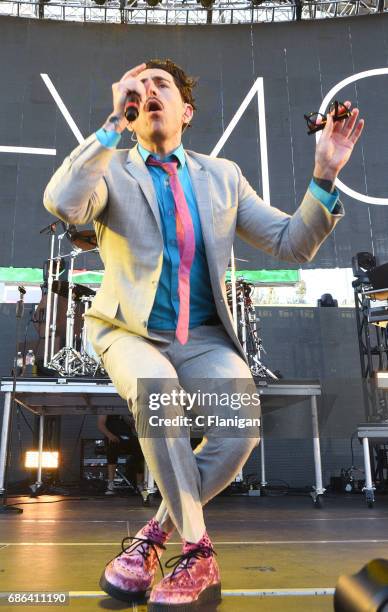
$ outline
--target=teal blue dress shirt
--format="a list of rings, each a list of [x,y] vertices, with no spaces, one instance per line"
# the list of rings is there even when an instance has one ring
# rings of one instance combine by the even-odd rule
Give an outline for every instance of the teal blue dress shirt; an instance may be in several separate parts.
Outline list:
[[[176,234],[175,205],[167,174],[162,168],[155,166],[148,166],[155,190],[159,207],[163,234],[163,264],[155,299],[148,323],[148,328],[152,329],[175,330],[177,324],[179,309],[178,284],[178,272],[180,259]],[[145,163],[150,155],[162,161],[178,160],[178,174],[192,218],[195,236],[195,253],[190,276],[190,328],[198,326],[216,314],[216,308],[211,288],[210,279],[201,226],[196,200],[190,177],[182,144],[163,160],[158,156],[148,151],[138,144],[138,150]],[[312,179],[309,188],[313,195],[331,212],[335,208],[338,198],[338,190],[331,193],[324,190]],[[121,136],[115,132],[107,131],[101,129],[96,132],[96,137],[103,146],[110,148],[116,147],[120,140]]]

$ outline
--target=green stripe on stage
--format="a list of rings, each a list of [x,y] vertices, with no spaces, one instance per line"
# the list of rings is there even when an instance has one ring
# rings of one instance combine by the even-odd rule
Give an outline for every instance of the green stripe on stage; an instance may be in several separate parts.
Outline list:
[[[43,271],[39,268],[24,268],[0,267],[0,282],[31,284],[39,284],[43,283]],[[74,277],[74,282],[84,284],[100,284],[102,280],[103,274],[101,271],[76,271]]]
[[[299,282],[300,279],[299,270],[236,270],[236,277],[243,277],[246,281],[251,283],[272,284],[293,284]],[[226,275],[227,280],[229,280],[231,275],[229,270]]]
[[[0,267],[0,282],[29,283],[34,284],[43,282],[43,273],[42,269],[38,268],[22,268],[4,267]]]
[[[82,284],[101,284],[103,277],[103,272],[99,271],[86,271],[82,272],[75,272],[74,282]]]
[[[236,270],[236,277],[243,277],[247,282],[264,284],[292,284],[297,283],[300,279],[298,270]],[[24,268],[0,267],[0,282],[9,282],[28,284],[41,284],[43,281],[43,273],[41,268]],[[103,272],[99,271],[75,271],[74,283],[89,284],[100,284],[103,277]],[[231,279],[229,270],[226,276],[227,280]]]

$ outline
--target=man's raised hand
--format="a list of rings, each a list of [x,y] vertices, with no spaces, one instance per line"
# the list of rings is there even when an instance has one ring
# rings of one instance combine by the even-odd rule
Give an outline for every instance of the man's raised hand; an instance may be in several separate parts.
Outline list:
[[[327,114],[327,122],[317,145],[315,155],[315,160],[314,177],[329,180],[334,182],[342,168],[346,165],[352,154],[354,147],[363,131],[364,123],[364,119],[358,119],[359,113],[358,109],[354,108],[347,119],[334,122],[332,113]],[[344,104],[349,108],[352,104],[348,101]]]

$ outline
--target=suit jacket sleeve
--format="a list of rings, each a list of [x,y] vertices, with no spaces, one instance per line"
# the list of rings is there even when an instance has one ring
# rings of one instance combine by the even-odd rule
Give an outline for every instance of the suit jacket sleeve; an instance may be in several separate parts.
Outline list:
[[[46,188],[44,195],[44,205],[48,211],[66,222],[74,224],[88,224],[99,216],[107,204],[108,198],[108,191],[104,176],[114,153],[114,149],[109,149],[101,145],[94,134],[88,138],[72,152],[54,174]]]
[[[291,216],[265,203],[256,193],[242,174],[238,166],[236,165],[239,184],[238,199],[237,232],[238,236],[253,246],[261,249],[270,254],[287,261],[302,263],[312,260],[321,245],[334,228],[340,219],[344,216],[343,207],[339,203],[339,212],[335,214],[330,213],[324,205],[308,190],[296,212]]]

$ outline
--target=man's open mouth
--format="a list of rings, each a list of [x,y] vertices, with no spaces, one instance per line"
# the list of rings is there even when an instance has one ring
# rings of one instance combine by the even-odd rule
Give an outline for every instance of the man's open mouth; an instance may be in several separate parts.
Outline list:
[[[147,112],[151,112],[162,111],[163,107],[159,100],[155,99],[148,99],[145,106],[145,111]]]

